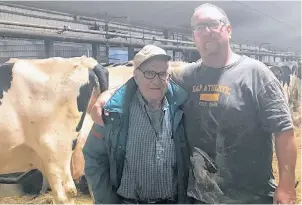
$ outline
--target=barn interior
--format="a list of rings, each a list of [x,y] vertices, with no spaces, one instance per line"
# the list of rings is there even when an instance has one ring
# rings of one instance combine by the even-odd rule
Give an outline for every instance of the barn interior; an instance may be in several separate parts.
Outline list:
[[[190,19],[194,8],[200,5],[200,1],[99,1],[63,1],[59,2],[53,1],[12,1],[8,2],[0,2],[0,36],[0,63],[4,63],[10,58],[27,58],[70,57],[85,55],[97,59],[100,63],[107,64],[121,63],[132,59],[139,49],[147,43],[158,45],[164,48],[174,61],[183,61],[192,62],[198,60],[200,57],[194,45],[190,27]],[[211,3],[215,4],[224,9],[229,17],[233,29],[232,40],[232,47],[235,52],[257,59],[269,65],[276,65],[282,62],[301,62],[301,1],[216,1]],[[5,196],[31,194],[35,195],[39,194],[42,184],[42,177],[40,171],[35,173],[18,184],[0,185],[0,198]],[[84,179],[77,186],[86,195],[88,191]],[[5,192],[1,190],[6,190],[9,185],[12,191]],[[20,172],[14,176],[20,176]]]
[[[2,62],[7,60],[8,56],[29,58],[34,57],[38,58],[55,56],[70,57],[78,55],[85,55],[97,57],[100,62],[109,63],[130,60],[143,44],[152,43],[165,47],[168,53],[176,60],[194,61],[200,57],[195,49],[190,28],[190,20],[193,10],[201,3],[197,1],[182,2],[178,1],[171,2],[167,1],[143,1],[139,2],[127,1],[71,1],[58,3],[51,1],[23,1],[2,2],[2,25],[6,25],[6,30],[2,30],[2,36],[7,36],[0,41],[6,52],[1,54]],[[279,62],[301,54],[301,2],[297,1],[288,2],[282,1],[271,2],[230,1],[215,1],[215,3],[226,11],[232,25],[232,46],[234,50],[265,62]],[[68,34],[82,35],[85,39],[70,39]],[[46,31],[59,33],[62,35],[47,36]],[[29,32],[34,29],[45,33],[44,35]],[[99,35],[92,35],[91,30],[100,32]],[[103,40],[95,43],[93,36]],[[18,51],[13,51],[13,47],[18,47]],[[6,38],[11,37],[8,44]],[[7,30],[8,27],[16,30]],[[24,40],[21,44],[20,37]],[[48,25],[42,29],[42,25]],[[74,33],[72,29],[78,29]],[[262,52],[269,54],[265,56]],[[18,33],[16,29],[20,29]]]

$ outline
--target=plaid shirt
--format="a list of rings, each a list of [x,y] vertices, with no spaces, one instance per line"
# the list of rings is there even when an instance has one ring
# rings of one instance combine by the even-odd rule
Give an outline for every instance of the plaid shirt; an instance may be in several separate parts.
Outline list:
[[[134,96],[130,106],[129,125],[128,135],[124,168],[120,186],[116,193],[126,198],[139,200],[173,198],[177,193],[176,164],[176,157],[174,143],[172,136],[172,128],[168,108],[167,100],[165,99],[162,109],[158,112],[151,112],[148,108],[148,106],[138,90]]]

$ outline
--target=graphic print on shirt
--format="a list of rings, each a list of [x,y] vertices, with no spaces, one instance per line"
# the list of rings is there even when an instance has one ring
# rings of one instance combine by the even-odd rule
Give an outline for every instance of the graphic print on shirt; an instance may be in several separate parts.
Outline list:
[[[232,176],[230,174],[230,169],[227,163],[227,157],[225,141],[226,139],[221,131],[223,126],[223,122],[227,113],[228,101],[234,97],[231,94],[231,88],[216,81],[216,83],[198,84],[193,85],[191,92],[194,93],[195,98],[195,102],[201,107],[201,117],[198,121],[199,125],[202,129],[204,134],[201,140],[205,140],[209,142],[213,148],[210,152],[216,152],[211,157],[215,164],[217,169],[215,173],[209,174],[202,177],[194,169],[192,174],[195,175],[200,183],[195,184],[195,188],[190,190],[190,195],[193,196],[197,194],[193,192],[206,192],[209,194],[203,194],[207,201],[212,203],[219,202],[222,193],[221,192],[220,188],[225,188],[224,184],[230,182],[232,180]],[[203,185],[205,181],[208,183],[215,185],[211,190],[206,189]],[[197,159],[191,159],[193,164],[199,164]],[[194,151],[195,157],[200,157],[199,153]],[[194,149],[198,149],[196,146]],[[221,187],[218,189],[216,188]]]
[[[218,102],[220,98],[221,95],[223,94],[227,96],[230,94],[231,88],[228,87],[223,85],[204,84],[199,84],[201,85],[194,85],[192,88],[192,92],[194,93],[198,92],[200,93],[199,98],[199,104],[200,106],[209,107],[216,107],[218,106]]]

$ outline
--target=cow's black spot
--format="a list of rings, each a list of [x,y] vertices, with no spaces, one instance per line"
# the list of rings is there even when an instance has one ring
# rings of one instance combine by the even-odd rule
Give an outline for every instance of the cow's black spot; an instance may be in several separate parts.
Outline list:
[[[77,98],[78,112],[83,112],[80,120],[76,128],[76,131],[79,132],[82,126],[86,113],[87,108],[93,89],[95,86],[99,86],[100,91],[103,92],[107,90],[109,86],[109,74],[108,70],[104,67],[100,65],[96,65],[94,69],[93,70],[89,70],[89,81],[84,85],[80,87],[79,95]]]
[[[81,112],[83,112],[85,109],[86,102],[88,101],[89,94],[88,83],[86,83],[86,84],[80,87],[79,96],[78,94],[77,101],[78,111]]]
[[[0,106],[2,103],[1,99],[2,101],[4,94],[4,92],[6,92],[10,89],[12,81],[12,69],[14,65],[13,63],[6,63],[1,65],[0,66]]]
[[[88,82],[80,87],[79,94],[77,97],[77,102],[78,110],[79,112],[83,112],[81,116],[81,118],[76,128],[76,131],[79,132],[81,128],[85,117],[88,104],[94,87],[95,86],[97,85],[97,80],[93,71],[90,71],[88,72],[89,78]]]

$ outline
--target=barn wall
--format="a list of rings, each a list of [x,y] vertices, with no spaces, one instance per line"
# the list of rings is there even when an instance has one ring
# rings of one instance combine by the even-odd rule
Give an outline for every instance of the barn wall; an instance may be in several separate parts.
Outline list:
[[[5,40],[0,40],[0,63],[4,63],[10,58],[45,58],[44,47],[44,42],[36,40],[20,40],[9,39]],[[92,55],[92,46],[89,44],[63,43],[65,42],[54,42],[54,49],[55,57],[67,57],[65,58],[85,55],[91,57]],[[107,59],[104,45],[100,45],[101,54],[100,58],[104,63]]]
[[[38,35],[40,39],[46,36],[51,38],[68,40],[69,37],[77,42],[85,42],[107,44],[108,47],[113,46],[123,47],[123,45],[139,47],[150,43],[175,50],[176,52],[168,51],[174,60],[183,60],[191,62],[196,60],[199,57],[195,53],[194,45],[192,41],[192,36],[188,34],[170,31],[162,31],[155,29],[114,22],[108,16],[107,20],[94,19],[56,12],[37,10],[33,8],[25,8],[19,5],[8,5],[0,1],[0,29],[2,29],[3,35],[12,35],[16,37],[27,37],[31,34],[34,36]],[[6,61],[8,57],[31,58],[44,58],[44,43],[37,40],[28,41],[22,40],[14,41],[0,39],[0,62]],[[60,43],[56,42],[54,46],[54,56],[69,57],[84,55],[91,56],[92,49],[90,44]],[[251,51],[258,52],[260,48],[258,46],[244,45],[239,45],[232,42],[232,46],[235,52],[246,52],[250,57],[258,59],[264,62],[270,62],[274,60],[264,55],[261,59],[249,53]],[[101,62],[120,61],[124,61],[126,52],[122,49],[119,51],[109,49],[108,53],[117,52],[124,52],[124,54],[113,54],[119,58],[106,56],[107,51],[104,45],[100,45],[101,54],[97,54],[98,58]],[[284,61],[284,59],[276,58],[275,61]],[[91,30],[98,30],[98,33],[91,33]],[[105,36],[106,31],[113,32]],[[261,47],[261,51],[269,51],[266,49]],[[111,34],[121,34],[124,36],[117,36]],[[42,25],[49,28],[41,28]],[[63,30],[67,28],[75,30]]]

